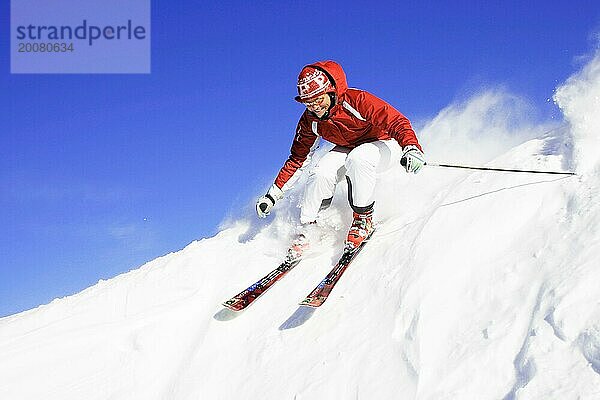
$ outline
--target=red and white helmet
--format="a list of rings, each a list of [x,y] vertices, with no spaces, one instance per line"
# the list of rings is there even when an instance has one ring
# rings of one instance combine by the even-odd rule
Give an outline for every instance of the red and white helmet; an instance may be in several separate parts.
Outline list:
[[[321,70],[310,66],[308,66],[303,68],[298,77],[298,81],[297,85],[298,91],[298,96],[294,97],[297,101],[302,102],[306,101],[323,93],[334,92],[335,89],[327,75]]]

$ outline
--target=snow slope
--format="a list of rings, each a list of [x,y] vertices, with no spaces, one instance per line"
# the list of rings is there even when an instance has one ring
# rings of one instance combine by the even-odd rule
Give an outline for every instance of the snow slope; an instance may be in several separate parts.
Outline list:
[[[461,171],[430,167],[413,177],[398,169],[381,176],[376,219],[382,223],[376,235],[343,277],[326,304],[316,311],[296,305],[331,268],[350,220],[341,184],[333,207],[322,218],[329,230],[322,246],[244,313],[232,315],[218,305],[273,268],[284,253],[297,212],[298,192],[279,204],[275,217],[265,223],[248,216],[232,222],[213,238],[201,240],[132,271],[31,311],[0,319],[0,399],[22,400],[129,399],[436,399],[600,399],[600,201],[600,99],[600,57],[594,59],[556,91],[555,99],[563,111],[567,125],[543,126],[529,122],[524,102],[502,91],[489,91],[461,104],[449,106],[421,130],[422,141],[432,161],[488,162],[492,166],[550,169],[578,169],[578,177]]]

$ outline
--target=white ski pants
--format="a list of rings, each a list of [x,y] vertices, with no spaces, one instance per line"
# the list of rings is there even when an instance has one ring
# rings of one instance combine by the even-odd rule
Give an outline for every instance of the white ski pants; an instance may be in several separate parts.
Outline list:
[[[345,176],[348,183],[348,196],[351,207],[355,210],[369,206],[374,202],[373,196],[378,173],[385,171],[398,164],[402,155],[402,148],[395,139],[375,141],[363,144],[353,149],[337,146],[322,157],[310,173],[301,205],[300,222],[304,224],[315,221],[323,200],[332,198],[337,184]]]

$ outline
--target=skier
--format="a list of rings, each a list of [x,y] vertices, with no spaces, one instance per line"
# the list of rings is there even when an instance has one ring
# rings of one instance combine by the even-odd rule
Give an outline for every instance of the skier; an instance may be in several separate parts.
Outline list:
[[[299,121],[291,149],[291,154],[279,172],[273,184],[265,195],[259,198],[256,204],[258,217],[265,218],[273,207],[296,182],[304,166],[308,165],[312,152],[316,149],[320,137],[336,145],[333,149],[325,154],[309,174],[301,207],[300,223],[304,228],[316,222],[318,212],[330,206],[339,176],[344,176],[348,186],[348,200],[353,212],[353,221],[348,233],[345,245],[346,249],[356,249],[373,231],[372,217],[375,202],[373,197],[377,173],[387,170],[401,161],[408,173],[417,173],[425,163],[423,152],[409,120],[389,104],[366,91],[348,87],[345,74],[341,66],[333,61],[323,61],[305,66],[300,72],[297,83],[298,95],[294,98],[306,107]],[[300,233],[297,240],[307,241],[306,234]]]

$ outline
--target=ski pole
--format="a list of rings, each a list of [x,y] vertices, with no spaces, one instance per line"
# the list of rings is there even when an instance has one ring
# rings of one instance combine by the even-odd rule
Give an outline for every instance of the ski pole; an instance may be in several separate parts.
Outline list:
[[[469,169],[474,170],[495,171],[508,172],[531,173],[544,174],[567,175],[576,175],[576,173],[568,171],[567,172],[557,171],[524,170],[516,169],[494,168],[490,167],[470,166],[451,164],[443,164],[430,162],[426,162],[425,165],[429,166],[451,168]],[[401,161],[401,166],[406,166],[406,159],[402,158]]]
[[[567,172],[557,171],[551,171],[529,170],[512,169],[498,168],[485,167],[469,166],[448,164],[444,164],[432,163],[428,162],[424,165],[438,167],[457,168],[468,169],[490,171],[512,172],[527,173],[548,174],[563,175],[576,175],[576,173],[568,171]]]

